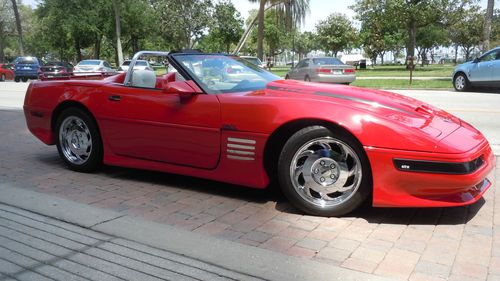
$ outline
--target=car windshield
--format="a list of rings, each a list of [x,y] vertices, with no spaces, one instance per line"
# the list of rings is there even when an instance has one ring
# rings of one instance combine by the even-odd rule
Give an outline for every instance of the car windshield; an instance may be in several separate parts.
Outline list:
[[[330,57],[328,58],[314,58],[312,59],[314,64],[319,65],[343,65],[343,63],[339,60],[336,58]]]
[[[16,61],[17,64],[38,64],[37,60],[35,58],[29,57],[21,57],[23,58],[18,58]]]
[[[223,55],[201,54],[175,54],[171,56],[195,81],[206,93],[211,94],[241,92],[264,89],[267,83],[281,79],[281,78],[241,58]]]
[[[99,65],[100,63],[100,61],[98,60],[83,60],[85,61],[81,61],[79,64],[80,66],[83,65]]]

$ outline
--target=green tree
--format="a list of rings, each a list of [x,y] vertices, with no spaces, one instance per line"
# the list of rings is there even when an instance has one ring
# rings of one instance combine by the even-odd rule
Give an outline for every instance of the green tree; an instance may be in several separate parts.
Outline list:
[[[338,52],[346,50],[351,49],[356,46],[357,35],[357,31],[354,27],[352,23],[345,15],[339,14],[332,14],[325,20],[319,22],[316,26],[317,33],[317,37],[320,48],[326,52],[332,51],[334,56],[337,56]]]
[[[366,55],[371,59],[374,65],[379,56],[383,59],[385,53],[389,51],[398,52],[404,45],[405,30],[398,22],[393,20],[388,13],[385,2],[368,0],[359,0],[351,7],[357,14],[356,18],[361,22],[361,28],[359,37],[360,43]]]
[[[211,24],[213,5],[211,0],[151,0],[154,8],[157,12],[160,20],[161,32],[166,41],[174,48],[178,49],[187,48],[192,48],[198,41]]]
[[[416,40],[416,44],[418,55],[421,59],[422,67],[428,61],[427,54],[430,50],[439,46],[443,46],[448,45],[448,37],[447,30],[442,27],[444,26],[437,24],[431,24],[427,26],[419,29],[417,33]]]
[[[301,24],[309,10],[309,0],[249,0],[250,2],[259,3],[259,8],[257,16],[255,19],[258,25],[257,38],[257,57],[262,60],[264,53],[263,46],[265,22],[265,11],[270,8],[272,8],[277,11],[278,19],[284,22],[286,27],[286,31],[291,31],[297,26]],[[248,28],[249,31],[253,27],[253,23]]]
[[[299,60],[300,60],[313,50],[317,49],[317,43],[316,34],[312,32],[307,31],[302,33],[297,32],[297,33],[294,39],[295,40],[294,44],[295,50],[299,55]]]
[[[239,13],[231,2],[225,1],[220,1],[215,7],[213,18],[214,18],[213,22],[210,28],[209,34],[203,38],[201,45],[202,49],[211,52],[224,52],[229,53],[231,45],[237,43],[243,32],[243,20]]]
[[[467,60],[471,58],[471,54],[475,47],[481,43],[484,20],[483,14],[479,11],[478,7],[474,6],[475,7],[471,7],[461,20],[457,22],[450,28],[450,32],[449,34],[451,42],[455,44],[456,46],[461,48],[464,53]]]
[[[10,1],[6,0],[0,0],[0,62],[5,62],[5,50],[8,46],[9,40],[14,32],[15,26],[14,22],[15,22],[12,11],[10,7]]]

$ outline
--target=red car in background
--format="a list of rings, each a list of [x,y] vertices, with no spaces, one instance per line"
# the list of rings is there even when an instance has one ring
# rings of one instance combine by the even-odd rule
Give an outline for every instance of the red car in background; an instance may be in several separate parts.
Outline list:
[[[0,81],[13,80],[15,75],[14,72],[14,68],[12,64],[0,64]]]
[[[270,182],[277,182],[292,204],[306,213],[327,216],[339,216],[350,212],[368,199],[374,206],[393,207],[435,207],[467,205],[476,202],[492,184],[488,177],[494,166],[494,157],[488,142],[480,132],[464,121],[442,110],[412,98],[384,91],[345,86],[285,80],[241,58],[219,54],[148,52],[139,52],[134,57],[127,72],[100,80],[52,80],[31,82],[26,94],[24,112],[29,130],[47,145],[56,145],[63,161],[74,171],[90,172],[105,164],[189,175],[257,188],[266,188]],[[134,68],[136,61],[148,55],[155,57],[166,56],[170,72],[160,75],[151,70]],[[238,69],[240,74],[227,80],[226,69]]]

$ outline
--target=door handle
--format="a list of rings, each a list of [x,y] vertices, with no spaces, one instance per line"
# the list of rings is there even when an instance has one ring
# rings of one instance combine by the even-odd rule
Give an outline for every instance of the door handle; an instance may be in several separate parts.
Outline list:
[[[113,101],[119,101],[121,100],[121,96],[117,95],[110,95],[112,96],[108,96],[108,100]]]

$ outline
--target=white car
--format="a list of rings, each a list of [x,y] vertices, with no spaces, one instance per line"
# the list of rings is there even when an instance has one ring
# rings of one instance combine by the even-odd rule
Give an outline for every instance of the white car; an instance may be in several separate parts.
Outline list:
[[[137,60],[135,66],[134,65],[134,70],[149,70],[153,71],[153,69],[147,60]],[[118,71],[123,72],[121,71],[125,72],[128,71],[131,60],[125,60],[122,64],[118,69]]]
[[[73,71],[74,75],[82,75],[103,74],[111,74],[115,73],[115,71],[107,61],[101,60],[82,60],[75,66]]]
[[[258,57],[250,56],[239,56],[242,58],[260,67],[265,69],[266,67],[266,66]]]

